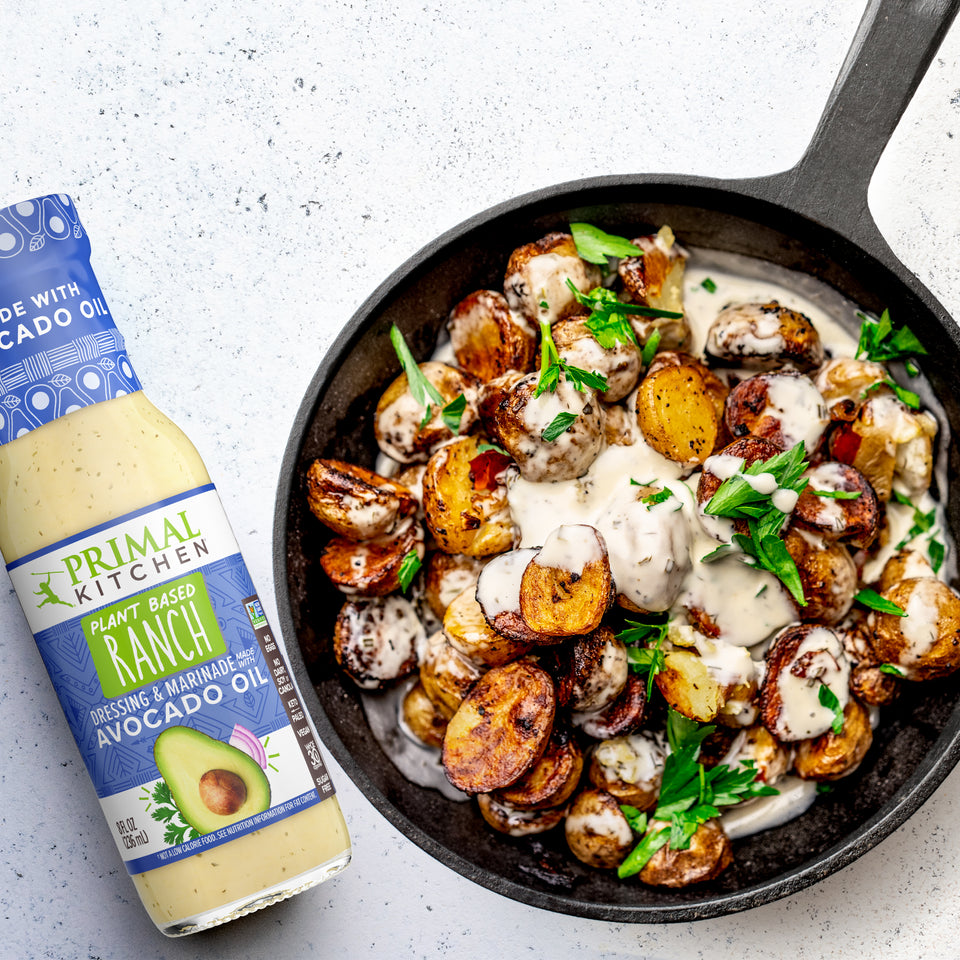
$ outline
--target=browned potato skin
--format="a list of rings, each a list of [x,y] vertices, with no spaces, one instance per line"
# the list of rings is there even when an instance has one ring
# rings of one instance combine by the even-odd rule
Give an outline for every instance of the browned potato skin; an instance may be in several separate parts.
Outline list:
[[[798,607],[798,617],[805,622],[819,622],[827,624],[836,624],[849,612],[857,586],[856,567],[845,546],[837,542],[812,544],[797,530],[791,527],[784,537],[784,543],[797,567],[807,605]]]
[[[501,833],[514,837],[528,836],[545,832],[559,825],[566,815],[566,808],[562,805],[558,807],[532,810],[517,808],[505,802],[497,795],[485,793],[477,796],[478,806],[482,816],[489,826]]]
[[[394,681],[407,676],[417,669],[417,652],[414,646],[409,655],[398,666],[391,676],[385,676],[383,671],[377,665],[379,651],[384,643],[394,646],[388,635],[378,638],[374,637],[372,642],[364,642],[364,636],[357,636],[358,620],[365,610],[369,613],[372,608],[364,601],[347,600],[341,607],[334,627],[332,643],[335,660],[348,676],[363,689],[385,689]],[[372,601],[376,604],[383,601]]]
[[[718,819],[712,819],[700,825],[691,839],[689,848],[685,850],[671,850],[668,843],[659,849],[639,873],[639,879],[648,885],[678,888],[714,879],[733,862],[732,846]],[[647,833],[668,826],[661,821],[653,821]]]
[[[526,372],[532,369],[537,347],[537,338],[532,330],[519,325],[512,318],[506,298],[497,291],[479,290],[470,294],[453,308],[447,323],[453,349],[459,366],[469,371],[481,381],[487,381],[512,370]]]
[[[553,681],[544,669],[527,660],[519,660],[490,669],[471,689],[449,722],[443,744],[442,761],[448,780],[459,789],[471,794],[491,792],[515,782],[535,764],[546,748],[553,726],[556,704]]]
[[[413,550],[422,559],[424,552],[424,536],[422,528],[418,522],[411,520],[394,533],[362,541],[339,537],[332,538],[325,546],[320,559],[321,567],[336,587],[345,593],[369,597],[386,595],[399,589],[399,574],[404,558]]]
[[[824,517],[824,498],[816,495],[813,480],[800,495],[792,515],[793,524],[819,534],[828,540],[839,539],[861,549],[869,546],[877,536],[880,524],[880,510],[879,501],[867,478],[852,466],[838,462],[836,466],[842,471],[843,478],[838,490],[860,493],[856,499],[835,499],[830,501],[842,514],[842,527],[837,531]]]
[[[450,601],[467,587],[475,584],[483,565],[479,559],[461,555],[455,555],[435,550],[429,556],[424,566],[424,596],[433,613],[442,621]]]
[[[594,753],[591,758],[587,774],[590,783],[595,787],[612,795],[622,804],[633,806],[641,811],[648,811],[656,806],[662,779],[662,773],[651,781],[630,782],[621,779],[599,761]]]
[[[892,556],[885,564],[878,583],[877,590],[882,593],[901,581],[907,579],[927,577],[933,577],[934,573],[929,561],[921,552],[911,549],[904,549]]]
[[[897,678],[881,671],[878,665],[858,663],[852,666],[850,676],[849,686],[852,694],[864,704],[875,706],[885,706],[891,704],[900,695],[901,687]]]
[[[675,649],[665,654],[665,667],[655,676],[655,683],[666,701],[672,708],[687,717],[700,722],[710,722],[716,717],[724,703],[724,691],[720,683],[713,678],[697,655],[687,650]]]
[[[609,626],[604,625],[589,634],[576,637],[574,641],[561,648],[555,658],[555,676],[557,700],[561,706],[575,710],[601,709],[609,704],[613,699],[602,705],[595,703],[601,690],[609,684],[609,678],[605,676],[605,652],[609,646],[616,649],[618,662],[622,660],[624,678],[629,676],[626,670],[626,649]]]
[[[566,803],[573,794],[579,784],[584,765],[583,753],[578,743],[566,727],[556,724],[544,752],[536,763],[519,779],[512,784],[495,792],[495,797],[513,807],[524,810],[540,810],[559,807]]]
[[[726,402],[725,413],[725,424],[733,437],[742,437],[748,434],[752,436],[764,438],[774,443],[783,451],[792,445],[783,434],[781,419],[764,411],[768,408],[769,383],[771,378],[790,377],[801,377],[801,374],[790,371],[779,371],[768,373],[761,373],[740,382],[731,390]]]
[[[428,461],[423,480],[423,503],[428,528],[442,550],[448,553],[482,557],[501,552],[512,547],[516,532],[510,517],[505,484],[497,482],[492,489],[484,489],[476,483],[470,465],[480,454],[476,437],[461,437],[437,451]]]
[[[636,407],[639,426],[647,443],[668,459],[689,466],[701,465],[722,440],[722,421],[710,392],[707,380],[697,366],[684,364],[676,366],[662,366],[646,374],[636,394]]]
[[[936,639],[928,651],[918,659],[911,655],[909,643],[903,635],[903,618],[891,614],[874,612],[874,630],[871,642],[878,663],[889,663],[900,668],[907,680],[928,680],[947,676],[960,667],[960,597],[944,583],[933,577],[904,579],[880,594],[906,611],[914,592],[921,591],[926,609],[932,608],[937,610]]]
[[[773,300],[767,303],[735,304],[722,309],[708,331],[705,351],[709,359],[719,364],[727,364],[754,370],[772,370],[789,363],[797,370],[808,372],[820,366],[823,360],[823,347],[818,333],[808,317]],[[749,342],[756,337],[758,320],[770,317],[775,316],[779,325],[778,332],[783,341],[783,348],[776,352],[751,352]],[[746,342],[737,340],[738,328],[753,333]]]
[[[443,421],[440,408],[433,404],[431,420],[418,428],[410,439],[392,428],[387,416],[390,407],[410,391],[405,371],[393,381],[382,396],[376,408],[374,430],[377,441],[383,451],[400,462],[407,463],[427,460],[430,454],[438,445],[451,439],[454,435]],[[468,402],[460,421],[460,433],[467,433],[477,421],[476,392],[480,382],[471,374],[435,360],[419,364],[420,369],[441,395],[445,405],[463,393]],[[426,411],[419,409],[418,423]]]
[[[635,673],[630,673],[622,691],[610,704],[597,712],[576,714],[573,718],[577,727],[587,735],[596,739],[606,739],[635,732],[643,726],[646,710],[646,679]]]
[[[544,565],[534,556],[525,569],[521,580],[520,611],[524,622],[536,633],[556,637],[568,637],[590,633],[599,627],[603,617],[612,604],[614,594],[609,559],[601,537],[597,532],[596,537],[602,548],[602,559],[589,561],[582,569],[573,571]]]
[[[421,682],[417,682],[404,697],[402,707],[403,719],[410,731],[426,745],[437,749],[441,749],[448,720],[428,696]]]
[[[527,653],[534,644],[530,642],[511,638],[498,633],[489,626],[475,595],[475,588],[469,587],[456,597],[448,607],[443,618],[443,631],[454,648],[473,662],[490,666],[501,665]]]
[[[571,851],[582,863],[601,869],[616,869],[633,848],[635,842],[617,798],[603,790],[595,789],[585,789],[579,793],[571,804],[565,825],[566,840]],[[584,818],[598,818],[598,823],[605,825],[614,821],[621,822],[624,829],[616,832],[598,832],[580,821]]]
[[[463,699],[482,675],[482,669],[457,651],[441,631],[431,637],[420,664],[420,680],[427,695],[443,716],[449,719],[455,713]]]
[[[853,772],[861,763],[872,743],[873,737],[868,711],[855,700],[851,699],[844,709],[843,727],[839,735],[829,731],[817,738],[798,742],[793,768],[801,778],[816,780],[836,780]]]
[[[416,500],[410,491],[400,484],[364,468],[336,460],[317,459],[309,466],[306,476],[308,505],[315,516],[337,535],[354,539],[366,539],[391,532],[400,520],[415,513],[417,508]]]

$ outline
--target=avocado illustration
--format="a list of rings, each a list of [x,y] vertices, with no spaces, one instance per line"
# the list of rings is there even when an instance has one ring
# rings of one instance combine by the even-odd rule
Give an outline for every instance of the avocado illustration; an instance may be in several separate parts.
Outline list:
[[[154,756],[158,770],[168,786],[184,819],[201,834],[206,834],[270,808],[271,795],[269,781],[258,763],[240,749],[184,726],[173,726],[162,731],[155,741]]]

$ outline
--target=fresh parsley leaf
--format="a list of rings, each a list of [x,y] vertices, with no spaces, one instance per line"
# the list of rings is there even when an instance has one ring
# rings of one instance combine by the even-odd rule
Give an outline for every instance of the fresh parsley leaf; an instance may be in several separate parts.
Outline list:
[[[670,838],[671,832],[670,827],[664,827],[656,832],[646,834],[640,842],[621,863],[617,870],[618,878],[625,879],[639,873],[659,849],[666,845]]]
[[[716,284],[711,278],[707,277],[701,282],[700,286],[710,293],[715,293],[717,289]]]
[[[910,541],[921,534],[932,530],[936,522],[936,510],[932,509],[925,513],[913,504],[909,497],[895,490],[893,494],[895,500],[902,505],[910,507],[913,511],[912,525],[902,540],[894,548],[899,551]]]
[[[945,548],[944,544],[932,537],[928,543],[928,555],[933,573],[938,573],[942,566],[945,556]]]
[[[509,456],[503,448],[495,444],[484,442],[479,442],[477,448],[479,453],[483,453],[489,451],[493,451],[501,454],[505,456]]]
[[[590,224],[577,222],[570,224],[570,230],[577,248],[577,253],[582,259],[595,264],[606,265],[609,257],[629,257],[642,256],[642,250],[625,238],[610,234]]]
[[[843,726],[843,710],[836,695],[826,684],[821,681],[818,696],[819,703],[823,706],[833,711],[834,717],[831,726],[832,731],[836,736],[841,733]]]
[[[605,392],[607,388],[607,380],[604,375],[594,372],[589,372],[583,369],[569,364],[561,358],[559,362],[565,379],[573,384],[581,392],[584,386],[588,386],[599,392]]]
[[[543,430],[541,435],[542,439],[548,442],[553,442],[559,438],[577,419],[577,415],[566,411],[560,411],[547,427]]]
[[[619,300],[613,292],[603,287],[598,287],[587,293],[580,291],[568,277],[566,283],[580,304],[589,307],[595,311],[637,315],[652,318],[682,319],[683,314],[678,312],[664,310],[643,305],[624,302]]]
[[[823,795],[831,793],[835,787],[831,784],[826,782],[818,782],[816,785],[816,793],[819,795]]]
[[[734,544],[724,543],[700,559],[700,563],[711,563],[738,552]]]
[[[421,422],[421,427],[431,418],[431,403],[443,407],[444,399],[438,390],[427,378],[423,373],[408,347],[402,333],[394,323],[390,330],[390,339],[403,369],[407,376],[409,390],[415,401],[421,406],[425,408],[426,413],[424,418]]]
[[[168,785],[164,780],[160,780],[156,784],[152,793],[152,798],[155,803],[160,804],[167,804],[174,805],[172,794]]]
[[[644,345],[641,355],[641,364],[643,368],[649,367],[652,360],[657,351],[662,338],[661,330],[655,328]]]
[[[151,818],[158,822],[163,823],[171,821],[178,813],[177,809],[173,807],[161,806],[155,806],[151,811]]]
[[[648,495],[641,498],[641,502],[645,505],[648,511],[653,506],[664,502],[674,495],[669,488],[665,488],[657,492]]]
[[[874,383],[869,386],[862,392],[861,397],[865,398],[872,392],[883,386],[889,387],[895,394],[902,403],[914,410],[920,409],[921,405],[919,395],[899,385],[895,380],[888,376],[882,380]]]
[[[889,675],[901,678],[905,677],[904,671],[892,663],[882,663],[879,667],[880,672]]]
[[[422,561],[418,554],[416,549],[411,549],[404,557],[401,563],[398,575],[401,590],[404,594],[409,587],[417,573],[421,569]]]
[[[655,675],[665,668],[665,658],[661,648],[667,634],[669,619],[668,613],[661,616],[653,615],[649,621],[625,620],[627,627],[616,635],[626,646],[628,665],[637,673],[647,673],[646,699],[650,701]]]
[[[622,804],[620,808],[631,828],[636,832],[641,834],[645,832],[647,828],[648,818],[647,814],[630,805]]]
[[[880,612],[902,617],[906,615],[905,611],[898,605],[884,598],[872,589],[864,588],[855,595],[854,600],[869,608]]]
[[[455,399],[442,408],[441,414],[443,422],[453,434],[459,434],[462,417],[466,407],[466,396],[461,392]]]
[[[895,331],[888,310],[885,309],[878,321],[858,311],[857,315],[861,320],[861,329],[855,358],[881,362],[892,360],[904,360],[913,355],[926,355],[927,351],[908,327],[904,326]]]
[[[607,388],[606,377],[596,372],[592,373],[572,365],[560,357],[552,334],[550,324],[546,321],[540,321],[541,337],[541,356],[540,375],[534,394],[535,399],[546,391],[552,392],[556,390],[562,371],[565,380],[572,383],[581,392],[586,385],[603,393]]]
[[[817,496],[825,498],[848,500],[858,499],[861,495],[861,491],[827,490],[815,490],[811,492]]]

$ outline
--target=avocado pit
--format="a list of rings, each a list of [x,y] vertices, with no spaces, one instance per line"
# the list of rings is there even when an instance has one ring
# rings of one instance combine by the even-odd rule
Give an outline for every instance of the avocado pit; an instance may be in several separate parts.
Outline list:
[[[230,816],[240,810],[246,800],[247,790],[244,781],[235,773],[221,769],[211,769],[204,773],[200,779],[199,788],[200,799],[210,812],[223,816]]]

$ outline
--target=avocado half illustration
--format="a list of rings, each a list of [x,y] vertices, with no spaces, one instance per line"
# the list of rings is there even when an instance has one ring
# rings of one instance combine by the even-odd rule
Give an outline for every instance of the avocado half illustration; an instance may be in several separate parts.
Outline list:
[[[270,785],[263,770],[255,760],[237,748],[185,726],[174,726],[162,731],[154,743],[154,757],[157,768],[170,789],[183,818],[200,834],[206,834],[244,819],[269,808],[271,797]]]

